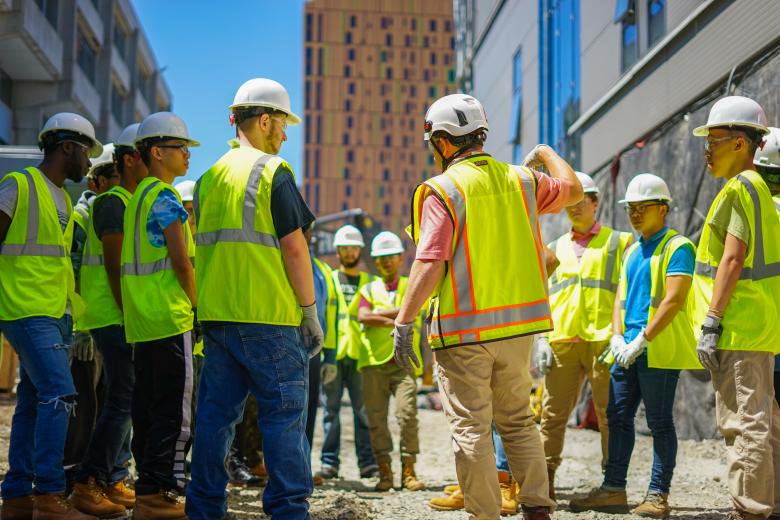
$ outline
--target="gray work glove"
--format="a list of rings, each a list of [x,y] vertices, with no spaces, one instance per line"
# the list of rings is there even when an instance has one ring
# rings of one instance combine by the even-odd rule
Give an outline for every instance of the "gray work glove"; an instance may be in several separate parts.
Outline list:
[[[94,342],[89,332],[83,331],[79,331],[75,333],[73,344],[73,357],[78,360],[84,362],[89,362],[94,360]]]
[[[303,318],[300,327],[304,345],[309,353],[309,358],[319,355],[323,347],[324,341],[324,335],[318,318],[317,311],[316,302],[308,306],[302,306]]]
[[[404,324],[400,324],[396,322],[392,335],[394,339],[394,358],[396,363],[408,373],[414,374],[416,368],[420,368],[421,364],[413,348],[414,323]]]
[[[537,377],[541,377],[547,374],[550,370],[554,359],[552,349],[547,336],[539,336],[536,340],[536,346],[533,357],[533,368],[532,372]]]
[[[698,358],[701,364],[710,371],[717,371],[719,368],[719,363],[716,352],[718,343],[723,330],[720,317],[707,315],[701,328],[702,332],[699,338],[696,349]]]
[[[336,364],[330,363],[323,363],[320,370],[321,383],[324,385],[328,385],[333,382],[336,378],[338,373],[338,369]]]
[[[628,344],[617,354],[615,359],[619,366],[627,370],[629,367],[636,359],[640,355],[645,351],[648,345],[648,341],[644,336],[644,330],[643,328],[638,336]]]

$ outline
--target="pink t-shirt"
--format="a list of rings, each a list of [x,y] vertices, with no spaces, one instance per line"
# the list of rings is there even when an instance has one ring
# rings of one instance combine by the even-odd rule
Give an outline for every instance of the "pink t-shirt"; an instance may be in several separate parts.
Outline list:
[[[395,293],[397,292],[399,283],[399,278],[390,283],[385,283],[385,288],[392,298],[395,299]],[[359,304],[359,308],[365,308],[370,310],[374,309],[372,305],[361,293]]]
[[[416,252],[416,259],[429,261],[444,260],[450,260],[452,251],[452,243],[454,232],[453,224],[445,205],[438,197],[430,196],[424,201],[421,218],[419,239]],[[562,210],[569,196],[569,187],[560,180],[534,171],[537,181],[536,198],[538,214],[557,213]]]
[[[601,224],[597,221],[590,229],[584,233],[579,233],[573,230],[569,233],[573,242],[573,247],[577,258],[580,260],[589,243],[601,230]]]

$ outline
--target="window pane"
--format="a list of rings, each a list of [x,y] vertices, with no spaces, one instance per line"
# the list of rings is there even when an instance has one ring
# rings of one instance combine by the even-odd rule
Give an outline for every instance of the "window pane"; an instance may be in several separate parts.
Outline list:
[[[95,52],[88,41],[85,35],[79,30],[78,32],[77,49],[77,58],[80,68],[90,82],[94,83],[95,79],[96,57]]]
[[[637,29],[636,24],[632,22],[630,23],[624,22],[622,29],[622,57],[621,70],[624,72],[630,68],[638,59],[638,52]]]
[[[648,0],[648,46],[652,46],[660,40],[664,36],[666,31],[665,22],[665,0]]]

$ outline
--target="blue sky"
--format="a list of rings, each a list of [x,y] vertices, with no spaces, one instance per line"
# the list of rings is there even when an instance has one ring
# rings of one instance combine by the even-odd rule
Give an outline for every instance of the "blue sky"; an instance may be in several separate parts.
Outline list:
[[[226,141],[234,136],[234,129],[228,122],[228,108],[238,87],[245,81],[254,77],[269,77],[282,83],[290,94],[293,112],[303,117],[302,13],[304,0],[232,0],[228,2],[217,2],[174,0],[133,0],[133,4],[158,62],[173,94],[173,111],[184,119],[193,138],[201,141],[202,147],[193,149],[187,178],[196,179],[210,167],[227,149]],[[302,178],[303,133],[301,124],[287,129],[288,140],[279,153],[292,164],[299,184]]]

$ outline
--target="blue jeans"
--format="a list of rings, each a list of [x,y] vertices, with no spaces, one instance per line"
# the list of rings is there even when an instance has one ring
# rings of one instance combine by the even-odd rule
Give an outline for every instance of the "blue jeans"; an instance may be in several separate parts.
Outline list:
[[[492,427],[492,434],[495,452],[496,462],[496,469],[499,471],[510,472],[509,464],[501,437],[497,431],[494,424]]]
[[[96,346],[103,356],[103,376],[106,382],[105,399],[80,471],[76,477],[78,481],[85,482],[90,476],[103,483],[112,484],[125,479],[128,475],[127,463],[130,459],[131,412],[134,380],[133,356],[132,347],[125,341],[124,328],[118,325],[113,325],[90,331]]]
[[[224,518],[227,508],[227,491],[228,476],[225,466],[225,459],[234,436],[235,426],[241,419],[249,391],[257,401],[259,427],[263,437],[265,461],[270,480],[263,494],[263,510],[276,520],[309,519],[307,498],[313,490],[308,441],[305,436],[305,420],[307,401],[308,355],[297,327],[212,322],[203,324],[205,343],[205,360],[198,390],[197,421],[192,460],[192,477],[187,490],[186,513],[191,520],[211,520]]]
[[[645,405],[647,423],[653,438],[653,461],[649,491],[659,493],[668,493],[676,462],[677,440],[673,417],[673,409],[680,370],[649,368],[647,364],[647,353],[645,352],[627,369],[620,368],[616,363],[612,368],[607,413],[609,429],[608,460],[605,469],[604,485],[611,488],[625,489],[628,468],[635,441],[635,431],[634,422],[637,409],[641,399]]]
[[[1,487],[3,500],[32,495],[34,483],[36,492],[46,494],[64,492],[66,488],[63,464],[64,449],[69,417],[74,407],[76,393],[69,367],[69,350],[72,338],[72,320],[68,314],[58,319],[47,317],[31,317],[13,321],[0,321],[0,328],[14,348],[20,359],[20,380],[17,390],[17,402],[12,421],[9,452],[9,468]]]
[[[338,469],[340,465],[339,455],[341,430],[340,423],[340,412],[342,395],[345,387],[348,393],[353,411],[355,446],[359,469],[362,470],[377,465],[371,445],[367,418],[362,393],[362,378],[357,369],[357,361],[346,357],[337,362],[338,374],[334,381],[323,386],[325,397],[325,406],[323,416],[323,442],[321,454],[321,465]]]

